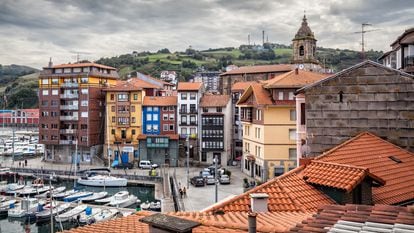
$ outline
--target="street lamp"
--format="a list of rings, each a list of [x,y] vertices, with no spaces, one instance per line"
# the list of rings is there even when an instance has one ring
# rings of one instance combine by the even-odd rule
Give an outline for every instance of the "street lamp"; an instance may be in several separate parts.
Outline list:
[[[218,159],[216,154],[214,159],[213,159],[215,167],[215,203],[219,202],[218,201],[218,181],[217,177],[218,177],[217,167]]]
[[[189,189],[189,182],[190,184],[189,175],[189,135],[187,135],[186,140],[186,148],[187,146],[186,153],[186,160],[187,172],[186,170],[187,176],[187,189]]]

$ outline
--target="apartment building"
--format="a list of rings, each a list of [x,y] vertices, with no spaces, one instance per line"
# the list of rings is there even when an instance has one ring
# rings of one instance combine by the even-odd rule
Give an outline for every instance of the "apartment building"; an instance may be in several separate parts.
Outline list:
[[[171,166],[178,166],[178,141],[179,137],[177,133],[177,96],[145,96],[143,104],[143,123],[142,134],[138,136],[140,140],[139,145],[140,160],[150,160],[155,163],[160,164],[168,164]]]
[[[69,163],[74,161],[76,148],[78,152],[78,163],[91,163],[93,156],[101,156],[103,148],[105,124],[105,97],[102,89],[115,85],[118,75],[115,68],[93,63],[81,63],[54,65],[50,62],[48,67],[44,67],[39,77],[39,110],[40,114],[39,123],[39,143],[45,144],[45,159],[50,161],[63,162]]]
[[[112,166],[119,164],[133,163],[137,161],[139,157],[138,144],[138,136],[141,132],[142,126],[142,102],[145,95],[144,84],[139,80],[134,78],[126,81],[122,81],[118,80],[116,86],[104,90],[106,93],[106,107],[105,148],[104,153],[106,158],[110,161]]]
[[[220,92],[219,88],[220,78],[220,72],[218,71],[201,71],[196,73],[194,78],[194,82],[200,82],[204,84],[204,88],[205,92],[215,93],[216,94]]]
[[[203,91],[203,87],[202,83],[183,82],[179,82],[177,87],[178,97],[178,132],[182,141],[182,144],[186,146],[185,140],[188,138],[189,142],[189,156],[195,160],[199,160],[198,130],[199,124],[199,104]],[[184,149],[187,150],[187,148]]]
[[[200,105],[201,119],[200,132],[201,136],[199,137],[201,154],[200,162],[210,164],[214,162],[214,158],[218,158],[218,164],[221,164],[225,166],[232,160],[231,143],[231,103],[229,95],[212,95],[206,94],[201,98]]]
[[[237,104],[241,109],[241,119],[243,130],[243,148],[242,171],[254,178],[262,181],[279,176],[296,167],[297,163],[296,150],[296,112],[294,92],[298,89],[306,85],[323,79],[327,75],[296,69],[295,70],[279,76],[270,80],[250,85],[243,94]]]

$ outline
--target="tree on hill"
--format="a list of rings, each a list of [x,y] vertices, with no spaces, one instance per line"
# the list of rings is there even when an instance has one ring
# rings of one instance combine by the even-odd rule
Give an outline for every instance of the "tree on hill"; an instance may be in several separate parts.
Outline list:
[[[157,53],[166,54],[170,54],[171,53],[168,48],[164,48],[162,49],[157,51]]]

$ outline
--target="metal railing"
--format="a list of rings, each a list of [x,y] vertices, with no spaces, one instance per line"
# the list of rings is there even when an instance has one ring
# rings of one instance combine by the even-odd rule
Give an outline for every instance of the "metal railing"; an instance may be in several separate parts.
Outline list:
[[[72,94],[62,94],[61,93],[60,98],[79,98],[79,95],[74,93]]]
[[[77,105],[60,105],[60,109],[63,110],[78,110],[79,106]]]
[[[70,120],[77,121],[78,120],[78,116],[60,116],[60,120],[65,121],[66,120]]]
[[[75,129],[60,129],[60,133],[69,134],[75,134],[77,130]]]
[[[73,143],[73,146],[76,142],[73,140],[59,140],[59,143],[63,145],[72,145]]]
[[[61,87],[77,87],[80,85],[77,83],[63,83],[62,82]]]

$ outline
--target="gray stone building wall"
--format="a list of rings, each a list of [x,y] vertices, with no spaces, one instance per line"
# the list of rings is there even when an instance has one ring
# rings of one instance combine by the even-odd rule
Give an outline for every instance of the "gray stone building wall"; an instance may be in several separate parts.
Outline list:
[[[366,61],[317,83],[302,89],[298,92],[304,92],[306,101],[306,123],[307,141],[311,151],[311,156],[316,156],[354,136],[364,131],[369,131],[403,148],[414,152],[414,76],[409,75],[383,66],[372,61]]]

